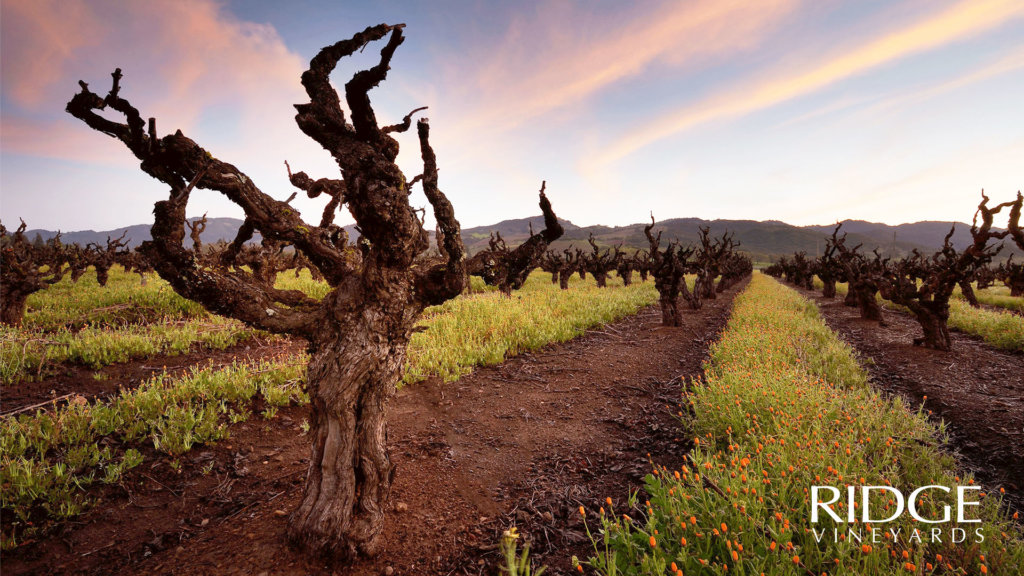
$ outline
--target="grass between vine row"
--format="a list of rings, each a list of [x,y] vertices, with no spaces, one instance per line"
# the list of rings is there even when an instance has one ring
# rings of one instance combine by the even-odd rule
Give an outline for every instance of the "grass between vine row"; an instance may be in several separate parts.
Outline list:
[[[152,274],[144,287],[136,276],[114,266],[106,289],[98,285],[91,271],[74,284],[66,278],[53,287],[30,297],[24,328],[0,327],[0,382],[6,385],[42,377],[60,363],[75,363],[94,369],[159,354],[180,355],[197,348],[219,350],[269,334],[249,328],[240,322],[216,316],[175,294],[166,282]],[[587,327],[616,318],[655,301],[652,282],[625,291],[620,297],[608,298],[592,283],[573,276],[568,293],[549,285],[549,275],[536,272],[511,300],[525,305],[510,307],[478,278],[472,278],[473,292],[427,311],[422,323],[435,334],[415,334],[410,352],[414,359],[404,381],[413,383],[433,373],[450,381],[477,365],[498,362],[507,355],[576,337]],[[313,280],[306,269],[297,275],[290,271],[278,275],[277,288],[299,290],[320,299],[331,289],[326,283]],[[621,280],[611,279],[611,286],[621,286]]]
[[[681,421],[693,439],[693,447],[680,470],[656,466],[646,480],[646,496],[632,495],[628,501],[615,503],[610,497],[600,510],[580,510],[593,530],[594,556],[579,565],[603,574],[762,574],[766,575],[877,574],[1015,574],[1024,563],[1021,527],[1006,516],[997,493],[980,496],[980,506],[967,508],[967,516],[982,519],[983,523],[918,523],[905,513],[891,522],[839,524],[827,516],[811,524],[810,487],[835,486],[845,498],[846,486],[894,486],[908,494],[917,487],[974,485],[970,475],[957,475],[954,460],[940,449],[944,430],[929,423],[926,413],[873,391],[852,350],[827,328],[814,304],[768,277],[756,273],[747,290],[737,298],[726,332],[712,347],[704,376],[685,391]],[[922,518],[940,520],[945,505],[955,506],[954,498],[935,490],[923,493],[915,503]],[[893,494],[875,492],[871,497],[872,517],[879,520],[894,512]],[[952,543],[954,526],[965,530],[963,543]],[[835,509],[845,519],[848,509],[840,503]],[[979,499],[979,492],[968,492],[968,499]],[[985,540],[976,542],[979,527]]]
[[[995,285],[982,290],[978,290],[975,285],[975,294],[979,302],[987,305],[1002,308],[1020,313],[1024,313],[1024,298],[1011,296],[1010,289],[1004,286]],[[958,298],[962,298],[962,292],[958,286],[954,291],[954,297]]]
[[[125,471],[141,463],[140,445],[149,444],[174,459],[199,444],[217,441],[230,435],[228,424],[250,418],[255,399],[262,398],[263,418],[274,418],[278,406],[309,401],[302,390],[307,357],[300,355],[256,363],[238,364],[227,367],[198,367],[182,377],[159,375],[135,389],[125,390],[110,400],[88,403],[83,397],[55,409],[0,420],[0,497],[3,513],[3,547],[7,550],[36,535],[53,520],[77,516],[91,504],[87,488],[96,482],[119,483]],[[410,344],[403,385],[434,376],[453,381],[476,366],[497,363],[512,355],[576,337],[588,328],[617,320],[655,302],[658,296],[652,282],[625,287],[616,278],[604,289],[576,278],[566,292],[551,284],[548,275],[532,274],[524,288],[509,299],[494,291],[466,295],[426,311],[422,324],[428,330],[415,335]]]
[[[962,300],[951,300],[949,325],[959,331],[981,337],[986,343],[999,348],[1014,351],[1024,351],[1024,316],[1001,310],[974,308]]]
[[[142,284],[138,275],[125,272],[119,265],[110,269],[107,287],[99,286],[94,272],[90,270],[75,283],[67,276],[54,286],[29,296],[23,328],[0,326],[0,382],[6,385],[47,376],[50,369],[62,363],[80,364],[93,369],[159,354],[176,355],[187,353],[195,347],[220,350],[265,334],[247,327],[239,322],[210,314],[199,305],[177,295],[167,283],[154,274],[148,274],[146,285]]]
[[[27,331],[0,327],[0,382],[8,386],[23,381],[45,377],[54,366],[63,363],[79,364],[94,369],[160,354],[174,356],[187,353],[197,347],[214,350],[220,350],[251,340],[258,335],[266,339],[271,336],[251,329],[236,321],[212,315],[202,319],[165,319],[147,324],[131,324],[116,328],[88,326],[76,331],[60,330],[49,334],[36,331]]]

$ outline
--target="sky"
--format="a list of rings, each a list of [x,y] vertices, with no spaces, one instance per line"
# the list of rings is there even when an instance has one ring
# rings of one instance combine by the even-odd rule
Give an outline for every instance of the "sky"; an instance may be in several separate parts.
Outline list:
[[[22,217],[31,229],[102,230],[149,222],[154,202],[167,198],[167,187],[145,175],[127,148],[63,112],[82,79],[97,93],[106,94],[114,68],[123,69],[122,96],[155,122],[161,136],[179,129],[216,156],[239,167],[266,193],[283,200],[292,193],[283,162],[316,178],[340,176],[329,154],[297,130],[292,105],[307,100],[298,80],[317,50],[377,23],[405,23],[406,42],[397,50],[388,79],[370,94],[381,125],[395,123],[414,108],[427,105],[441,182],[464,228],[539,214],[536,195],[543,179],[557,215],[580,225],[618,225],[671,218],[782,220],[796,225],[825,224],[849,218],[894,224],[927,220],[970,221],[983,189],[996,201],[1011,200],[1024,183],[1024,0],[692,0],[626,3],[609,0],[566,2],[247,0],[0,0],[0,218],[9,227]],[[190,201],[189,216],[242,216],[241,210],[215,192],[201,191]],[[340,63],[331,80],[340,87],[359,69],[376,63],[381,42]],[[415,131],[400,135],[399,164],[409,177],[422,171]],[[309,222],[317,222],[324,202],[300,197],[293,202]],[[412,205],[428,205],[418,189]]]

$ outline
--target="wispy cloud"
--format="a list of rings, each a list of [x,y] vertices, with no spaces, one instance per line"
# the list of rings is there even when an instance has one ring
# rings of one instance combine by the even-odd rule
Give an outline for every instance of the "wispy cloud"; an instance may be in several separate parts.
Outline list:
[[[647,84],[729,63],[736,57],[752,54],[798,10],[801,0],[765,0],[757,3],[740,0],[693,0],[685,2],[656,2],[598,6],[591,3],[543,3],[537,11],[514,10],[500,26],[496,41],[476,31],[461,39],[462,53],[445,53],[433,66],[442,70],[435,85],[442,98],[431,102],[431,117],[438,121],[434,144],[445,159],[446,182],[464,185],[468,180],[486,181],[489,192],[507,199],[512,214],[530,214],[536,211],[534,191],[537,180],[548,178],[549,187],[562,203],[580,201],[594,192],[591,186],[572,187],[579,179],[573,172],[572,158],[584,148],[593,148],[593,127],[602,121],[617,122],[621,119],[605,106],[607,100],[628,96],[639,111],[646,105]]]
[[[617,161],[655,142],[708,122],[742,116],[808,94],[855,75],[913,54],[937,48],[996,27],[1024,14],[1024,4],[1016,0],[965,0],[938,14],[860,45],[853,49],[815,64],[799,72],[778,74],[765,80],[741,85],[655,119],[617,139],[615,144],[588,159],[583,167],[588,172]]]
[[[787,127],[818,118],[853,109],[859,109],[850,118],[856,118],[856,121],[863,121],[863,117],[879,114],[896,109],[901,109],[974,84],[1024,68],[1024,49],[1020,49],[980,68],[933,86],[891,95],[875,95],[842,98],[819,108],[780,123],[779,127]]]
[[[1024,47],[982,68],[940,84],[923,89],[885,99],[864,110],[867,115],[904,107],[926,101],[940,95],[1005,74],[1024,67]]]
[[[686,3],[669,2],[653,10],[635,8],[623,13],[597,16],[557,5],[530,17],[519,17],[509,26],[501,43],[477,61],[468,81],[465,66],[474,56],[458,60],[459,69],[448,74],[466,88],[461,95],[451,94],[457,101],[474,104],[464,128],[469,131],[483,126],[499,130],[514,127],[522,123],[583,102],[611,86],[628,81],[657,64],[663,71],[690,65],[709,65],[756,46],[768,32],[798,5],[798,0],[767,0],[753,3],[740,0],[700,0]]]

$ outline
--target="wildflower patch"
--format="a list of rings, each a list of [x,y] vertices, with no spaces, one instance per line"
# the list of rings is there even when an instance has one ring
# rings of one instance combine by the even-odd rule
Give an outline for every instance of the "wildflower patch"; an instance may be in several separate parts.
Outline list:
[[[999,496],[978,488],[971,476],[957,474],[954,460],[940,449],[944,428],[930,423],[924,413],[874,391],[850,348],[825,326],[814,304],[765,276],[756,274],[746,291],[737,297],[727,330],[713,347],[704,373],[683,395],[682,425],[690,433],[694,445],[681,469],[656,466],[646,478],[646,499],[635,493],[625,502],[606,501],[606,506],[587,515],[595,555],[578,565],[603,574],[946,574],[1014,573],[1024,562],[1021,528],[1001,508]],[[818,503],[827,502],[831,514],[820,512],[812,523],[814,486]],[[958,507],[967,509],[968,518],[958,524]],[[864,523],[863,506],[870,507],[869,521]],[[845,498],[852,486],[855,499]]]

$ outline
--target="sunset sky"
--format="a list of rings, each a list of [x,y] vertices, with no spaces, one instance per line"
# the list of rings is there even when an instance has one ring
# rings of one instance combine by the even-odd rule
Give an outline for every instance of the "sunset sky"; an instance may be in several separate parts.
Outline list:
[[[395,56],[388,80],[371,93],[380,123],[394,123],[415,107],[427,106],[444,189],[464,227],[538,214],[536,193],[544,179],[557,215],[581,225],[634,223],[654,216],[776,220],[799,224],[825,224],[849,217],[893,224],[925,220],[970,220],[982,187],[996,200],[1007,200],[1024,187],[1024,0],[758,0],[514,2],[167,1],[2,0],[2,100],[0,106],[0,217],[9,228],[21,216],[31,228],[102,230],[150,221],[153,202],[167,197],[164,185],[144,175],[125,146],[72,118],[63,109],[84,79],[95,93],[106,94],[114,68],[123,69],[122,93],[164,134],[180,129],[221,159],[239,166],[266,192],[282,200],[292,193],[283,161],[316,177],[339,177],[331,158],[295,127],[293,104],[305,101],[298,78],[318,49],[377,23],[406,23],[406,40]],[[194,195],[189,215],[240,216],[241,211],[212,191]],[[415,134],[400,135],[400,163],[409,177],[421,171]],[[381,43],[338,66],[336,86],[377,58]],[[301,198],[294,202],[311,222],[318,221],[322,203]],[[428,204],[418,191],[413,205]]]

